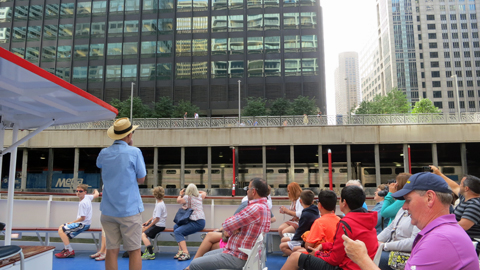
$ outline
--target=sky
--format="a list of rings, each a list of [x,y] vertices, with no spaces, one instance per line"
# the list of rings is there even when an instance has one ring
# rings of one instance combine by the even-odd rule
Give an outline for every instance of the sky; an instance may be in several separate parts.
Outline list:
[[[328,115],[335,115],[335,93],[334,74],[335,70],[338,66],[338,55],[343,52],[354,51],[359,53],[365,46],[375,31],[376,27],[376,9],[375,0],[320,0],[320,4],[323,9],[324,41],[325,49],[325,70],[327,94],[327,111]]]

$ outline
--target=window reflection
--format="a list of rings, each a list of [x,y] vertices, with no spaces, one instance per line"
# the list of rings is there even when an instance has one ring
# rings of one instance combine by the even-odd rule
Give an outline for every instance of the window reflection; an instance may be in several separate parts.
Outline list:
[[[244,1],[242,0],[228,0],[228,6],[229,4],[228,8],[231,10],[238,9],[243,9],[243,5]]]
[[[106,68],[106,81],[120,81],[121,73],[121,65],[107,65]]]
[[[108,36],[111,37],[117,37],[122,36],[123,28],[123,21],[111,21],[109,22],[108,31]]]
[[[38,20],[42,19],[43,15],[43,5],[31,5],[29,11],[29,20]]]
[[[208,43],[207,39],[194,39],[193,42],[193,55],[196,56],[203,56],[207,55],[208,49]]]
[[[104,44],[102,43],[100,44],[91,44],[90,47],[90,59],[99,59],[103,58],[104,54]]]
[[[58,30],[58,26],[56,25],[45,25],[43,31],[44,31],[43,36],[43,38],[48,40],[49,39],[55,39],[57,35]],[[13,38],[15,38],[15,32],[15,30],[13,34],[14,34]]]
[[[22,58],[26,57],[25,56],[25,48],[21,47],[22,48],[13,48],[12,47],[11,52],[14,54]]]
[[[107,58],[117,58],[121,57],[122,53],[122,43],[108,43],[107,46]]]
[[[110,4],[109,11],[110,14],[116,14],[123,13],[124,9],[124,0],[110,0]]]
[[[229,38],[229,53],[232,54],[243,54],[244,46],[244,42],[243,37],[238,37],[240,38]]]
[[[247,27],[248,31],[262,31],[263,29],[263,14],[259,14],[255,15],[248,15],[247,18]]]
[[[303,29],[315,29],[316,27],[316,13],[314,12],[302,12],[301,15],[301,24]]]
[[[300,36],[296,35],[292,36],[284,36],[284,51],[287,52],[299,52],[300,50]]]
[[[88,81],[91,82],[101,82],[103,78],[103,66],[89,66],[88,75]]]
[[[227,61],[212,61],[211,64],[211,78],[225,78],[228,76],[228,72]]]
[[[173,10],[174,7],[173,0],[159,0],[159,7],[160,11],[164,11]]]
[[[232,60],[234,61],[229,61],[228,72],[230,77],[233,78],[242,78],[244,75],[244,61],[240,60]]]
[[[211,51],[212,55],[226,55],[227,53],[227,39],[225,38],[218,38],[216,39],[212,39],[211,44]]]
[[[91,33],[92,37],[104,37],[105,35],[105,22],[93,22],[91,26]]]
[[[206,11],[208,8],[208,0],[193,0],[193,10],[196,11]]]
[[[98,16],[106,14],[107,6],[107,2],[105,1],[96,1],[94,2],[93,3],[92,13],[94,16]]]
[[[139,13],[140,7],[140,1],[138,0],[127,0],[125,3],[125,9],[126,13]]]
[[[25,55],[25,59],[33,63],[38,62],[39,58],[39,47],[27,47]]]
[[[75,45],[74,48],[74,59],[77,60],[82,59],[86,59],[89,53],[89,49],[87,44],[83,45]]]
[[[289,7],[298,6],[298,0],[284,0],[283,3],[283,7]]]
[[[228,20],[229,26],[229,31],[232,32],[239,31],[243,31],[243,15],[229,15],[229,22]]]
[[[191,40],[176,40],[176,56],[191,56]]]
[[[279,7],[279,0],[264,0],[264,6],[265,8],[272,7]]]
[[[17,21],[27,20],[28,14],[28,6],[16,6],[15,9],[14,20]]]
[[[124,43],[123,44],[123,54],[124,58],[135,58],[137,57],[138,49],[138,43],[136,42],[126,42]]]
[[[192,79],[207,79],[208,69],[208,63],[206,62],[193,62],[192,65]]]
[[[264,20],[265,30],[279,30],[280,28],[280,15],[277,13],[273,14],[264,14]]]
[[[279,59],[266,59],[265,62],[264,67],[265,77],[277,77],[281,76],[282,69],[281,66],[281,60]]]
[[[315,35],[304,35],[301,37],[302,45],[302,52],[314,52],[316,51],[318,46],[317,41],[317,36]]]
[[[78,37],[88,37],[90,34],[90,23],[77,23],[75,29],[75,36]]]
[[[158,63],[157,66],[157,72],[156,70],[157,76],[157,80],[171,80],[172,76],[172,64],[170,63]]]
[[[248,77],[263,77],[263,60],[249,60],[248,63]]]
[[[212,0],[212,10],[223,10],[227,9],[227,0]]]
[[[143,20],[142,23],[142,31],[143,35],[146,34],[156,34],[157,28],[157,21],[156,19],[153,19],[149,20]]]
[[[248,54],[258,54],[263,53],[263,37],[248,37],[247,40],[247,44]]]
[[[71,46],[69,45],[65,45],[67,46],[58,46],[57,53],[57,61],[70,61],[71,55]]]
[[[13,13],[13,11],[11,7],[0,7],[0,22],[11,22]],[[58,11],[58,6],[57,9]]]
[[[56,47],[54,46],[44,46],[42,49],[42,62],[51,62],[55,60],[56,54]]]
[[[315,6],[316,2],[316,0],[299,0],[301,6]]]
[[[157,44],[157,57],[166,57],[171,56],[172,52],[172,41],[170,40],[166,40],[168,41],[158,41]]]
[[[299,13],[284,13],[283,17],[284,25],[284,29],[298,29],[299,27]]]
[[[158,8],[158,1],[156,0],[144,0],[143,3],[143,9],[144,13],[155,12]]]
[[[227,16],[212,16],[212,32],[226,32],[227,30]]]
[[[175,79],[190,79],[191,77],[191,66],[190,62],[177,62],[176,65],[175,75]]]
[[[192,0],[177,0],[177,12],[188,12],[192,11]]]
[[[300,59],[285,59],[285,76],[301,76],[301,64]]]
[[[123,65],[122,68],[122,81],[134,81],[136,80],[137,72],[137,65]]]
[[[10,38],[10,28],[8,27],[0,27],[0,43],[5,43],[9,42]]]
[[[63,79],[67,81],[70,81],[70,67],[57,67],[55,70],[55,75],[58,77]]]
[[[73,3],[62,3],[60,7],[60,17],[63,18],[68,18],[73,17],[73,16],[75,12],[75,4]]]
[[[21,41],[25,40],[27,32],[27,28],[25,27],[14,27],[13,29],[12,40],[15,41]]]
[[[271,37],[265,37],[265,49],[266,53],[280,53],[280,36],[275,36]]]
[[[140,80],[145,81],[150,81],[155,80],[156,74],[155,67],[157,66],[154,64],[141,64],[140,67]]]
[[[77,15],[78,17],[85,16],[89,16],[91,13],[91,7],[92,3],[90,2],[81,2],[77,3]]]
[[[59,12],[59,4],[47,4],[45,10],[45,19],[56,18],[58,18]]]
[[[124,24],[124,35],[127,36],[131,36],[136,34],[137,32],[138,34],[139,23],[137,20],[133,20],[131,21],[125,21]]]
[[[193,32],[196,33],[207,33],[208,29],[208,17],[204,16],[206,17],[193,17]]]
[[[191,17],[187,17],[185,18],[177,18],[176,21],[176,27],[177,33],[191,33]]]
[[[28,30],[27,40],[39,40],[41,35],[41,26],[30,26],[29,25]]]
[[[262,8],[263,6],[263,0],[247,0],[247,8]]]
[[[303,76],[312,76],[317,75],[318,66],[317,59],[315,58],[303,58],[302,61],[302,70]]]
[[[167,34],[173,31],[173,18],[165,18],[163,19],[158,19],[158,28],[159,34]]]
[[[73,67],[73,71],[72,82],[82,82],[87,80],[87,67],[85,66],[81,67]]]
[[[145,41],[141,42],[141,57],[144,58],[148,58],[155,57],[156,49],[156,41]]]
[[[59,30],[58,34],[59,38],[62,38],[67,39],[72,37],[73,31],[73,24],[63,24],[59,25]]]

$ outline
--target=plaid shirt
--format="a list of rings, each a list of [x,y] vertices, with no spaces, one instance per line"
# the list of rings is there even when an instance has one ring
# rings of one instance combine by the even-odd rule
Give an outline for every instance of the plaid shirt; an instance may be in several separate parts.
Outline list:
[[[256,240],[260,234],[269,232],[270,228],[270,212],[267,205],[267,198],[265,197],[260,198],[260,199],[249,201],[248,206],[240,212],[226,220],[222,225],[224,230],[231,235],[226,246],[225,247],[223,253],[230,254],[243,260],[247,260],[248,256],[239,250],[239,248],[252,249]],[[241,231],[236,234],[232,233],[238,229]]]

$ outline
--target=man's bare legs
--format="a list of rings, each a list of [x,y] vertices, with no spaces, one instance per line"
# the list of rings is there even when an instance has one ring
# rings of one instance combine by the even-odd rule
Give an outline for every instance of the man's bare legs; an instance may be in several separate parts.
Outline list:
[[[302,253],[298,252],[295,252],[290,255],[285,263],[281,269],[282,270],[298,270],[298,262],[299,258]]]
[[[105,260],[105,269],[108,270],[118,270],[118,259],[119,249],[107,249],[107,253]],[[128,251],[129,255],[129,270],[141,270],[142,268],[141,252],[140,249],[136,249],[138,250]]]
[[[141,249],[135,249],[137,250],[129,251],[129,270],[141,270],[142,268]]]
[[[108,270],[118,270],[118,258],[119,248],[115,249],[107,249],[105,261],[105,269]]]
[[[58,233],[64,245],[67,246],[70,244],[69,239],[69,238],[65,233],[63,230],[63,225],[61,225],[60,227],[59,225]]]

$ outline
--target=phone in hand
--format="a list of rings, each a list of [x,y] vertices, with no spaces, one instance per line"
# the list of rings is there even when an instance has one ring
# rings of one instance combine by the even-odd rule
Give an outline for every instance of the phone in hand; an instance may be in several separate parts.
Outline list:
[[[433,168],[432,170],[430,166],[423,166],[423,172],[433,172]]]
[[[345,226],[342,226],[342,230],[343,229],[345,235],[348,236],[347,230],[346,230]]]

